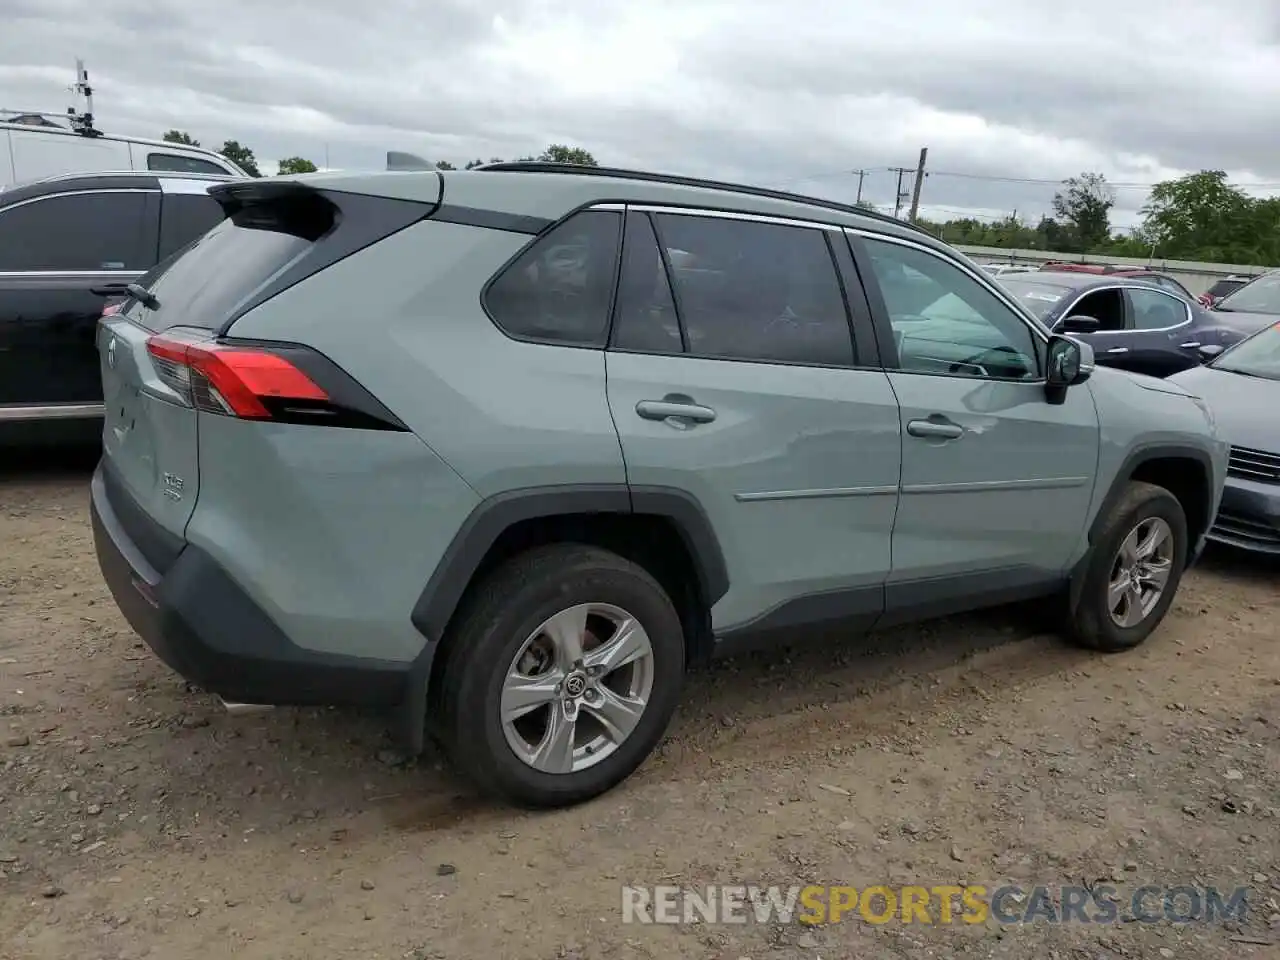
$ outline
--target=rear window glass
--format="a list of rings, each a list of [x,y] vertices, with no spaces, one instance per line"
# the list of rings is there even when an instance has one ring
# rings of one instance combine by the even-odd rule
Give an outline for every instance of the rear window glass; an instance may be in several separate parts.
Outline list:
[[[143,278],[140,283],[152,292],[161,305],[155,310],[148,310],[135,302],[128,312],[149,329],[160,330],[179,325],[213,329],[221,325],[238,305],[311,247],[311,240],[274,229],[246,213],[225,220]]]
[[[214,162],[194,157],[163,153],[150,153],[147,158],[148,170],[153,171],[175,172],[226,175],[230,170]]]

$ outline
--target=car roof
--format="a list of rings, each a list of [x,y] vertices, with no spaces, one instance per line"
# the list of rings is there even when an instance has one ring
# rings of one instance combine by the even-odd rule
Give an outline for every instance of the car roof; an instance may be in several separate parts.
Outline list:
[[[1158,285],[1136,277],[1113,274],[1098,274],[1079,272],[1059,272],[1043,270],[1039,270],[1024,274],[1015,274],[1003,279],[1016,280],[1022,282],[1062,287],[1077,291],[1095,288],[1118,286],[1152,289],[1161,289]]]
[[[57,193],[120,189],[137,189],[162,190],[165,182],[173,181],[206,182],[210,185],[244,179],[230,174],[221,175],[175,171],[117,171],[68,174],[57,175],[11,185],[0,190],[0,207]]]
[[[668,207],[694,207],[843,226],[900,238],[956,256],[964,256],[923,228],[885,214],[836,201],[741,184],[647,171],[539,162],[492,163],[466,171],[420,171],[328,172],[253,180],[253,184],[292,181],[316,189],[355,192],[419,200],[439,197],[442,183],[445,205],[500,211],[534,219],[556,221],[573,210],[597,204],[629,203]]]

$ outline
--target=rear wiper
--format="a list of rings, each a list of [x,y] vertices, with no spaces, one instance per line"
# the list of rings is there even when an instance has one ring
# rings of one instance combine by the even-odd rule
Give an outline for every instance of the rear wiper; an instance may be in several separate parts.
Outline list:
[[[137,283],[129,283],[126,288],[129,294],[149,309],[154,310],[158,309],[160,305],[159,301],[152,292]]]

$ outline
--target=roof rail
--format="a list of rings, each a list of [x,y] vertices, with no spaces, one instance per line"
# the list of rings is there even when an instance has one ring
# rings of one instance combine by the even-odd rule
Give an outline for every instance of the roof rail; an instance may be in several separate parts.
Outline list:
[[[571,174],[633,180],[731,192],[756,197],[809,205],[895,224],[932,236],[928,231],[916,224],[873,210],[821,198],[752,186],[683,176],[596,166],[540,161],[507,161],[486,164],[473,169],[484,171],[493,171]]]

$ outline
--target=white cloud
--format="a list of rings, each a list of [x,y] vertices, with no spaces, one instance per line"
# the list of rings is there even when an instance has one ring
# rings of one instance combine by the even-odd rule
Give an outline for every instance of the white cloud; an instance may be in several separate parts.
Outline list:
[[[1015,210],[1033,220],[1048,209],[1058,180],[1085,170],[1101,171],[1118,184],[1117,225],[1133,224],[1149,183],[1200,168],[1223,169],[1262,192],[1280,186],[1280,158],[1271,139],[1274,106],[1268,92],[1280,89],[1280,19],[1273,0],[1224,0],[1211,11],[1197,0],[1076,0],[974,0],[958,7],[925,0],[826,2],[822,0],[653,0],[642,5],[615,0],[389,0],[360,6],[332,0],[188,4],[170,0],[7,0],[0,62],[0,106],[61,110],[75,57],[87,59],[101,127],[151,137],[176,126],[209,145],[236,138],[264,159],[299,155],[340,168],[381,168],[388,148],[453,161],[535,153],[552,141],[584,146],[603,162],[775,184],[852,201],[864,168],[864,198],[891,207],[896,179],[889,166],[913,166],[920,146],[930,147],[925,210],[973,210],[988,217]]]

